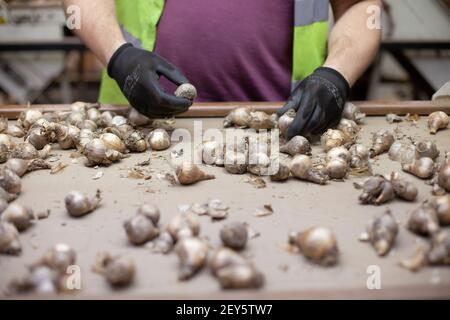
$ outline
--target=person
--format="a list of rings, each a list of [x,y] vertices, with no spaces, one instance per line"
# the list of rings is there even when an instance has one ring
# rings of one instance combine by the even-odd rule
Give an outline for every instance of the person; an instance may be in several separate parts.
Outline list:
[[[186,111],[192,105],[191,101],[170,94],[178,84],[190,82],[198,88],[198,101],[288,101],[276,114],[280,116],[292,108],[297,111],[295,118],[288,131],[288,138],[297,135],[319,134],[339,122],[350,88],[373,60],[379,48],[381,30],[370,27],[368,23],[375,5],[380,9],[380,0],[188,0],[104,0],[100,1],[82,0],[64,0],[65,7],[76,5],[80,8],[81,28],[75,32],[107,67],[103,76],[99,99],[100,103],[130,104],[141,113],[150,117],[172,116]],[[330,3],[335,22],[329,35],[328,27]]]

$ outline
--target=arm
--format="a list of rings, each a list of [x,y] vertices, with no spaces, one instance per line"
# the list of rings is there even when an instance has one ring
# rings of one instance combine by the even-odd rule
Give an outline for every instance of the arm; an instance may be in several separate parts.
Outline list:
[[[324,66],[332,68],[340,72],[352,86],[374,59],[378,51],[380,42],[381,30],[368,28],[367,23],[369,16],[367,12],[367,8],[372,5],[381,6],[380,0],[367,0],[363,1],[357,0],[333,0],[331,1],[336,23],[329,36],[328,56]]]
[[[103,0],[99,1],[85,0],[64,0],[64,6],[67,13],[67,7],[74,5],[78,6],[80,8],[81,18],[81,28],[78,30],[73,30],[94,53],[99,58],[102,63],[106,66],[114,52],[122,45],[125,43],[123,36],[116,18],[115,5],[114,0]]]

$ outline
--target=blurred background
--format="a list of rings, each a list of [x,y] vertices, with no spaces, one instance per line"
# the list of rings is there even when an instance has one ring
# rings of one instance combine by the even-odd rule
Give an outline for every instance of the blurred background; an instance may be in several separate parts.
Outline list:
[[[60,0],[0,0],[0,104],[24,104],[28,102],[41,104],[68,103],[79,100],[91,102],[96,102],[102,66],[95,57],[65,26],[65,19]],[[378,58],[360,80],[353,90],[352,100],[429,100],[436,91],[450,80],[450,0],[384,0],[383,5],[383,41]]]

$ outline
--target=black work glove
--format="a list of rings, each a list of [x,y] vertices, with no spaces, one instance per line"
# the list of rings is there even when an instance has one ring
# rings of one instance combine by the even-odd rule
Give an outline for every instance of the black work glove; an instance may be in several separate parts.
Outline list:
[[[337,71],[331,68],[325,67],[320,67],[312,74],[300,82],[291,94],[285,106],[277,111],[277,115],[281,116],[289,110],[293,109],[297,112],[294,120],[288,129],[286,138],[290,139],[297,134],[303,136],[319,134],[329,128],[337,125],[341,119],[342,113],[350,88],[348,83],[344,77]]]
[[[172,116],[186,111],[193,104],[190,100],[183,98],[179,98],[166,93],[161,87],[159,83],[159,76],[163,75],[178,86],[184,83],[188,83],[187,78],[173,65],[155,53],[133,47],[131,44],[127,43],[118,48],[109,61],[107,70],[109,76],[116,80],[121,90],[131,105],[139,112],[149,117],[161,117]]]

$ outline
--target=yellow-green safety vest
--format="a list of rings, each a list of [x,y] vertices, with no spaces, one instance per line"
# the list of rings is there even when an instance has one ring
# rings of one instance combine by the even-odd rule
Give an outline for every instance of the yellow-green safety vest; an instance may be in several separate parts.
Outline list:
[[[329,0],[295,0],[294,11],[293,50],[292,82],[293,86],[299,81],[310,75],[313,71],[324,63],[326,55],[326,45],[328,28]],[[131,43],[135,46],[151,51],[154,49],[157,32],[157,26],[164,8],[164,0],[115,0],[117,18],[125,38],[127,42]],[[129,104],[116,82],[107,75],[106,71],[103,71],[102,80],[99,97],[99,103],[122,104]]]

